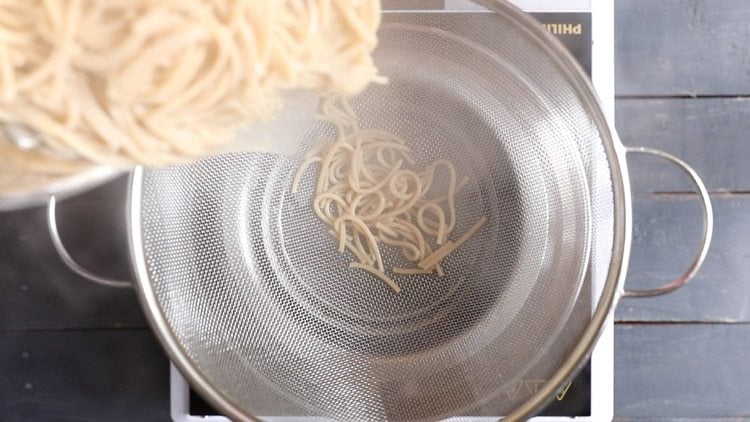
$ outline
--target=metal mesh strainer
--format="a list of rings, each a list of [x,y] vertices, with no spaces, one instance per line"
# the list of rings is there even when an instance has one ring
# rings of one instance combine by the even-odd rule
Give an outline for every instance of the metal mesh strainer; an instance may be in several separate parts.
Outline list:
[[[585,326],[591,309],[591,284],[584,284],[590,256],[607,267],[612,247],[613,217],[612,183],[604,143],[611,142],[592,112],[596,107],[570,79],[568,65],[549,49],[558,47],[511,7],[493,3],[492,12],[473,15],[471,25],[459,14],[413,13],[386,14],[380,33],[375,62],[390,84],[372,87],[352,101],[362,126],[386,129],[408,139],[419,163],[447,157],[470,182],[458,197],[456,233],[462,233],[483,215],[489,223],[445,261],[446,277],[398,276],[403,292],[396,294],[365,272],[348,269],[352,256],[339,254],[323,223],[317,221],[311,207],[314,172],[308,172],[297,194],[289,193],[291,178],[304,153],[334,132],[328,124],[314,123],[300,138],[300,150],[292,157],[258,154],[228,154],[187,166],[136,171],[131,199],[133,247],[143,301],[169,351],[200,389],[234,416],[319,416],[345,420],[433,420],[452,415],[506,415],[527,399],[501,394],[529,373],[553,374]],[[385,249],[386,259],[394,266],[399,258]]]

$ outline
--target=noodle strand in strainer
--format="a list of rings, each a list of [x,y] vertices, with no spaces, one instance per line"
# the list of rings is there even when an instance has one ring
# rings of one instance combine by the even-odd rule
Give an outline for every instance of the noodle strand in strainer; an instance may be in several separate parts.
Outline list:
[[[457,172],[452,161],[442,159],[430,163],[420,172],[405,167],[416,165],[406,140],[384,130],[359,128],[357,117],[347,101],[330,95],[322,101],[320,119],[332,123],[336,129],[336,138],[313,150],[305,156],[292,181],[292,193],[297,192],[304,173],[311,164],[320,163],[320,172],[315,183],[315,194],[312,206],[318,218],[330,227],[329,233],[336,239],[339,252],[349,251],[358,260],[349,267],[367,271],[381,279],[396,292],[400,292],[400,287],[387,272],[380,248],[381,244],[400,249],[405,259],[414,263],[415,267],[394,267],[389,272],[400,275],[445,274],[440,262],[477,232],[488,219],[482,217],[455,242],[448,239],[456,225],[457,216],[455,196],[469,182],[466,176],[457,184]],[[448,175],[447,192],[431,198],[427,198],[441,169]],[[433,249],[430,240],[434,242],[437,249]]]

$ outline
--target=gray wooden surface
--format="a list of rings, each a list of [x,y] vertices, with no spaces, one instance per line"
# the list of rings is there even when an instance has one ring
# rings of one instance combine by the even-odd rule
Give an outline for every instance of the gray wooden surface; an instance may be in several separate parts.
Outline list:
[[[750,94],[750,26],[750,9],[746,0],[615,0],[616,38],[616,63],[617,94],[624,96],[690,96],[713,95],[733,96]]]
[[[642,418],[650,420],[665,418],[694,418],[701,420],[720,418],[738,418],[750,415],[750,405],[748,385],[750,374],[747,351],[750,347],[750,326],[743,324],[618,324],[615,334],[615,347],[616,351],[615,370],[616,414],[621,417]]]
[[[166,421],[169,417],[169,364],[149,329],[54,330],[30,330],[0,331],[0,422],[48,421]]]
[[[750,95],[750,0],[616,0],[616,54],[617,128],[625,144],[653,146],[681,156],[695,166],[710,187],[716,212],[716,238],[702,271],[690,285],[670,295],[648,300],[623,299],[616,313],[615,410],[617,420],[654,421],[734,421],[750,419],[750,362],[745,354],[750,345],[750,163],[750,104],[745,96]],[[167,361],[148,330],[133,292],[96,287],[69,273],[57,259],[47,237],[42,210],[25,213],[0,214],[0,421],[55,420],[168,420]],[[680,172],[658,161],[638,157],[631,160],[635,216],[633,249],[628,281],[630,287],[654,286],[677,275],[691,259],[699,233],[699,206]],[[117,229],[122,216],[122,180],[63,208],[60,216],[82,213],[76,226],[65,226],[62,236],[77,244],[89,245],[76,258],[106,274],[129,277],[126,248]],[[99,203],[97,212],[87,212],[86,201]]]
[[[680,0],[616,0],[616,126],[624,144],[654,146],[675,154],[693,164],[711,190],[716,219],[714,243],[699,275],[688,286],[667,296],[640,300],[624,298],[616,312],[615,349],[615,413],[618,420],[657,421],[733,421],[750,419],[750,362],[746,354],[750,340],[750,138],[750,101],[750,2],[739,0],[686,1]],[[683,174],[655,160],[638,158],[631,161],[635,216],[634,237],[628,283],[634,287],[653,286],[678,274],[690,260],[700,233],[699,222],[700,215],[696,197],[683,192],[692,190]]]

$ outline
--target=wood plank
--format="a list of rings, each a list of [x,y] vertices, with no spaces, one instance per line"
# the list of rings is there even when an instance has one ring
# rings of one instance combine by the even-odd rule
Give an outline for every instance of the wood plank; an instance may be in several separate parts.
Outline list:
[[[750,98],[725,99],[620,99],[616,101],[616,127],[624,145],[654,147],[676,155],[691,164],[712,190],[750,190],[750,167],[746,164],[750,156],[750,143],[747,138],[750,131]],[[672,191],[693,190],[686,176],[661,160],[632,157],[629,167],[632,181],[636,188],[642,185],[658,191]]]
[[[750,390],[750,367],[747,363],[746,351],[750,348],[750,324],[669,324],[639,325],[617,324],[615,334],[615,414],[620,418],[644,418],[650,420],[663,420],[659,418],[724,418],[750,415],[750,402],[747,397]]]
[[[150,331],[144,329],[105,331],[44,331],[0,332],[0,420],[5,421],[165,421],[169,420],[169,363]]]
[[[750,30],[746,24],[750,19],[750,2],[743,0],[659,0],[615,0],[615,70],[617,95],[750,95],[750,43],[747,42]]]
[[[616,320],[621,321],[701,321],[724,322],[750,322],[750,225],[750,195],[736,196],[714,196],[715,224],[714,240],[701,270],[689,284],[669,294],[652,298],[622,298],[616,311]],[[692,260],[701,232],[701,210],[696,196],[651,196],[637,195],[634,199],[634,225],[630,267],[625,285],[630,288],[652,288],[671,280],[683,272]]]
[[[0,286],[3,292],[0,296],[0,330],[122,327],[146,327],[135,293],[129,289],[114,289],[93,284],[72,273],[62,262],[53,248],[47,229],[44,208],[35,208],[25,211],[0,213]],[[85,266],[104,275],[121,278],[130,278],[129,252],[125,235],[124,197],[126,186],[124,178],[75,199],[62,202],[59,209],[61,234],[73,255]]]

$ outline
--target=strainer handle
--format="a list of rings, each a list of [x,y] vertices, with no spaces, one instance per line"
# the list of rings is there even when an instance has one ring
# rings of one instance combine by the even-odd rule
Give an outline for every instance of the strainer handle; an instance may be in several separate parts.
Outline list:
[[[65,247],[59,234],[56,218],[56,199],[54,195],[49,198],[47,206],[47,219],[48,229],[54,246],[59,256],[69,269],[84,278],[95,283],[109,287],[120,288],[132,288],[133,284],[131,282],[124,280],[111,279],[99,276],[82,266],[74,260]]]
[[[642,147],[626,147],[626,152],[630,153],[650,155],[658,157],[678,166],[688,175],[697,188],[701,199],[703,210],[703,227],[699,250],[695,257],[686,271],[679,277],[672,281],[657,288],[653,289],[636,290],[624,289],[621,295],[624,297],[649,297],[656,296],[668,293],[682,286],[692,279],[698,271],[706,257],[713,233],[713,211],[708,191],[700,177],[692,167],[682,160],[672,155],[662,151],[654,149]]]

